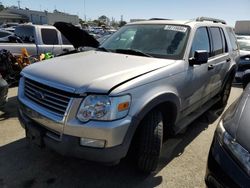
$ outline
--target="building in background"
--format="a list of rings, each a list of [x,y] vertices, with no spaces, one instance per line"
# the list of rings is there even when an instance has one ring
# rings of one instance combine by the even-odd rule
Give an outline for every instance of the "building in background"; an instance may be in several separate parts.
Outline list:
[[[5,10],[0,12],[0,23],[11,22],[20,22],[18,23],[30,22],[34,24],[47,24],[52,25],[56,22],[62,21],[64,22],[71,23],[74,25],[80,24],[79,23],[79,17],[76,15],[72,15],[54,10],[53,14],[47,11],[41,12],[43,11],[38,11],[26,9],[13,8],[9,8]]]
[[[239,20],[241,21],[236,21],[235,26],[235,33],[238,35],[246,35],[250,36],[250,20]]]

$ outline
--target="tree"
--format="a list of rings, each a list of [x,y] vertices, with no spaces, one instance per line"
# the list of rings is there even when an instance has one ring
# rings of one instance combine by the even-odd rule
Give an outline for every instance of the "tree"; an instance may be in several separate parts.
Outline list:
[[[0,11],[4,10],[5,9],[4,5],[0,2]]]
[[[98,20],[102,23],[104,24],[102,25],[109,25],[110,20],[107,16],[103,15],[99,17]]]
[[[127,22],[125,21],[120,21],[119,26],[120,27],[121,27],[127,24]]]

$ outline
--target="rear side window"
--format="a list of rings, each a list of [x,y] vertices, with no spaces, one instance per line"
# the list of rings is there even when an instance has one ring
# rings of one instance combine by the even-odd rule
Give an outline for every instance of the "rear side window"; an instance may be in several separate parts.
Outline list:
[[[213,55],[215,56],[219,54],[222,54],[224,52],[223,47],[223,42],[221,34],[220,29],[216,27],[211,27],[210,30],[212,38],[213,48]]]
[[[228,48],[227,43],[225,37],[224,31],[220,28],[221,35],[222,39],[223,48],[223,52],[228,52]]]
[[[42,40],[44,44],[50,45],[54,45],[59,44],[58,39],[57,31],[54,29],[41,29]]]
[[[196,50],[206,50],[210,55],[210,47],[209,38],[208,34],[207,29],[206,27],[200,27],[202,28],[198,28],[196,31],[193,41],[190,54],[190,57],[194,57],[194,54]]]
[[[232,48],[234,51],[237,50],[238,50],[237,40],[235,35],[233,29],[228,27],[227,29],[226,27],[226,30],[228,34]]]

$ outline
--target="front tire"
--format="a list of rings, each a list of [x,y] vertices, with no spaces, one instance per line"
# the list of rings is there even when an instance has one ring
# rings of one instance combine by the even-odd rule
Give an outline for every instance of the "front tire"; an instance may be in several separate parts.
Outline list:
[[[161,151],[162,147],[163,137],[163,119],[162,114],[159,110],[154,110],[149,113],[142,121],[140,126],[139,143],[138,142],[139,147],[138,149],[137,164],[138,168],[143,172],[148,173],[150,173],[156,170],[160,156]]]

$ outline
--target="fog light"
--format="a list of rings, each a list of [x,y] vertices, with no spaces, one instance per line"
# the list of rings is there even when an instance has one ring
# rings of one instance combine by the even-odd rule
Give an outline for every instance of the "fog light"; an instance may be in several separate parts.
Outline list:
[[[84,146],[93,147],[100,148],[104,148],[105,144],[105,140],[100,140],[85,138],[80,138],[80,145]]]

